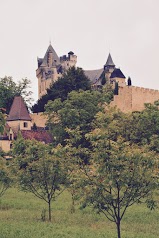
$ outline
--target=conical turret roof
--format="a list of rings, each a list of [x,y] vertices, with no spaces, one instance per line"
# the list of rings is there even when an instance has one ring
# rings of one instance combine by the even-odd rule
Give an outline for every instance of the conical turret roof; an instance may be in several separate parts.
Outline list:
[[[59,57],[58,56],[51,44],[50,44],[47,50],[43,59],[43,61],[41,65],[42,66],[46,66],[47,64],[48,53],[51,52],[52,52],[53,56],[53,61],[57,63],[58,65],[60,62]]]
[[[25,104],[21,96],[16,96],[13,101],[13,103],[10,110],[7,120],[7,121],[11,121],[22,120],[31,121],[31,118],[29,114]]]
[[[105,66],[115,66],[114,62],[113,61],[110,53],[109,53]]]

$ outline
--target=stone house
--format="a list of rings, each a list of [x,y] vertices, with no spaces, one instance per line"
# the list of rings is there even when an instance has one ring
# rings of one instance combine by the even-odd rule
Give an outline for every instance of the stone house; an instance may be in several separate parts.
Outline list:
[[[6,120],[6,124],[4,133],[0,137],[0,147],[3,151],[7,152],[11,149],[13,142],[17,137],[19,132],[20,132],[23,138],[26,139],[35,139],[44,143],[50,143],[52,142],[52,138],[48,131],[46,130],[45,126],[37,126],[36,129],[33,129],[33,123],[36,123],[36,119],[39,119],[40,115],[37,115],[32,118],[28,111],[24,102],[21,96],[16,96],[11,107],[9,114]],[[43,125],[44,125],[46,121],[44,117],[42,117]]]

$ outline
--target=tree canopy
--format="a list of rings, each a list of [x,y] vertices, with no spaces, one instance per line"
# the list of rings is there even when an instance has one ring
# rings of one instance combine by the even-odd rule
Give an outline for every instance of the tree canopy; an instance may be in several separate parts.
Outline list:
[[[111,88],[105,89],[104,92],[94,91],[73,91],[69,93],[66,100],[62,101],[61,99],[57,99],[53,101],[49,101],[46,107],[46,114],[48,118],[48,126],[53,136],[55,142],[57,143],[65,144],[65,141],[68,137],[67,129],[71,129],[72,130],[78,127],[81,132],[83,136],[78,142],[83,144],[83,146],[87,146],[87,142],[84,135],[90,131],[92,126],[92,122],[96,113],[103,109],[101,105],[105,102],[109,103],[111,101],[113,93]]]
[[[17,83],[14,82],[12,77],[9,77],[5,76],[4,78],[0,78],[0,108],[3,108],[7,111],[5,112],[8,113],[12,104],[14,97],[17,96],[21,95],[25,100],[28,105],[29,105],[31,99],[30,97],[32,93],[33,92],[29,91],[30,84],[30,80],[29,80],[26,78],[25,78],[21,80]]]
[[[96,114],[96,118],[93,123],[93,127],[91,131],[85,135],[87,140],[92,144],[87,148],[81,148],[81,146],[75,147],[74,145],[74,141],[78,134],[78,130],[72,130],[73,137],[69,139],[68,156],[77,162],[78,166],[72,180],[76,182],[74,186],[76,189],[77,197],[81,198],[84,207],[87,205],[91,205],[99,212],[103,213],[108,219],[116,224],[118,237],[119,238],[121,237],[121,230],[120,225],[127,209],[135,203],[145,202],[149,204],[149,207],[154,208],[153,192],[157,184],[157,173],[158,155],[146,144],[135,143],[131,138],[131,123],[134,127],[136,122],[132,123],[132,114],[125,114],[114,108],[105,107],[105,111],[100,111]],[[89,158],[89,163],[82,163],[81,153],[83,149]]]
[[[45,201],[48,205],[49,217],[49,221],[51,221],[51,202],[54,200],[64,191],[68,173],[67,172],[67,167],[64,159],[58,156],[58,152],[61,149],[57,147],[54,149],[48,145],[42,143],[34,140],[24,140],[20,135],[16,142],[14,143],[13,152],[14,159],[13,164],[13,171],[16,175],[16,179],[20,188],[24,191],[33,193],[36,197]]]
[[[0,110],[0,134],[2,134],[4,130],[5,124],[5,119],[4,115]]]
[[[90,80],[85,76],[84,71],[80,68],[71,67],[64,73],[62,77],[58,78],[58,80],[52,84],[50,88],[48,89],[47,90],[47,94],[41,97],[36,104],[32,107],[32,111],[35,112],[43,112],[45,107],[45,106],[49,100],[54,100],[58,98],[60,98],[62,102],[63,101],[67,99],[68,92],[69,93],[74,90],[79,91],[80,89],[83,90],[90,90],[91,86],[90,84]]]
[[[6,163],[6,161],[4,157],[4,153],[0,150],[0,197],[3,196],[3,195],[7,189],[11,186],[12,182],[13,182],[11,178],[11,174],[9,168],[9,167]]]

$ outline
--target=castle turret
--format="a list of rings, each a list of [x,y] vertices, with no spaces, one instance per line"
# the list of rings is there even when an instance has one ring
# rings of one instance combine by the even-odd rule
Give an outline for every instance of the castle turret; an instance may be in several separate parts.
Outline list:
[[[68,56],[65,55],[59,58],[57,54],[53,48],[51,44],[50,44],[45,54],[44,58],[39,58],[37,59],[38,63],[38,68],[36,71],[36,75],[38,79],[38,96],[39,98],[45,94],[47,93],[47,89],[50,88],[50,85],[55,82],[58,78],[62,76],[62,73],[69,69],[70,67],[75,66],[76,66],[77,58],[77,57],[71,50],[68,54]]]
[[[46,94],[47,90],[47,88],[49,88],[51,84],[57,80],[57,78],[61,76],[62,75],[57,72],[58,71],[57,68],[59,68],[60,62],[60,60],[57,54],[53,48],[51,44],[50,44],[45,54],[44,58],[38,58],[38,68],[36,71],[36,75],[38,79],[38,96],[39,98],[45,94]]]
[[[104,66],[105,75],[107,82],[110,82],[110,77],[115,68],[115,65],[113,61],[110,53],[109,53],[106,63]]]
[[[71,67],[76,66],[77,61],[77,57],[71,50],[69,53],[68,51],[68,56],[64,55],[61,57],[60,58],[60,62],[64,70],[64,71],[69,69]]]
[[[10,110],[9,114],[7,118],[7,122],[10,127],[16,132],[18,132],[20,130],[31,130],[32,123],[31,122],[31,118],[24,102],[21,96],[16,96],[14,99],[13,103]]]
[[[113,71],[115,67],[115,65],[113,61],[110,53],[109,53],[106,63],[104,66],[104,70],[109,70],[113,72]]]

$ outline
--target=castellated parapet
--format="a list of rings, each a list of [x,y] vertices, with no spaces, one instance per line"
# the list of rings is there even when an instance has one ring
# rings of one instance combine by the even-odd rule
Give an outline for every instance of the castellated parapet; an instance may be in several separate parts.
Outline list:
[[[159,91],[157,90],[140,87],[132,86],[126,86],[124,87],[119,87],[119,90],[118,95],[114,95],[114,98],[112,102],[111,103],[112,106],[117,106],[121,111],[125,112],[140,111],[144,109],[144,104],[147,103],[153,103],[158,100],[159,100]]]

